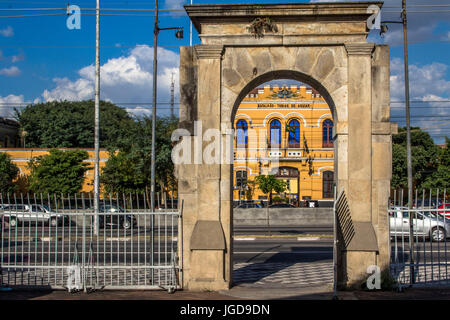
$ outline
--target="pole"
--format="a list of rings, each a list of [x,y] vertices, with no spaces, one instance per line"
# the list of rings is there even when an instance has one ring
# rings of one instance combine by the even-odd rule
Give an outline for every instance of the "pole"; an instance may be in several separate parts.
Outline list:
[[[409,86],[408,56],[407,39],[407,27],[406,4],[406,0],[402,0],[402,14],[403,30],[404,46],[404,50],[405,94],[405,105],[406,119],[407,141],[406,140],[407,148],[407,165],[408,187],[408,209],[411,210],[412,208],[412,170],[411,147],[410,120],[410,109]],[[413,284],[415,279],[414,274],[414,251],[413,244],[414,246],[413,221],[413,213],[409,210],[409,235],[410,257],[410,283]]]
[[[192,46],[192,20],[190,20],[190,46]],[[190,2],[191,6],[193,4],[193,0],[191,0]]]
[[[155,194],[154,196],[156,186],[155,183],[155,154],[156,150],[155,146],[156,140],[155,138],[156,134],[156,111],[157,89],[157,37],[159,32],[158,21],[158,0],[155,0],[155,12],[154,35],[154,46],[153,69],[153,95],[152,118],[152,128],[151,161],[151,210],[153,211],[155,207]]]
[[[99,51],[100,29],[100,0],[97,0],[96,19],[96,59],[95,61],[96,65],[95,70],[95,125],[94,142],[95,154],[94,177],[94,211],[95,215],[94,232],[95,235],[98,235],[99,225],[98,215],[99,211],[99,127],[100,111],[99,113],[100,87],[100,64]]]

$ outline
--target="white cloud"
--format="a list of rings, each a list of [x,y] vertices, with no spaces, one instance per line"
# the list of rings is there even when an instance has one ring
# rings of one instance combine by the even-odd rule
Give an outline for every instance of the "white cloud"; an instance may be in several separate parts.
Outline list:
[[[25,58],[25,56],[23,52],[21,52],[17,55],[13,55],[11,59],[12,63],[19,62],[19,61],[23,61]]]
[[[12,37],[14,34],[13,28],[10,26],[7,27],[3,29],[0,29],[0,35],[1,35],[5,37]]]
[[[183,9],[183,5],[187,2],[184,0],[165,0],[165,8],[168,9]]]
[[[15,114],[14,112],[14,108],[18,108],[22,106],[23,106],[24,100],[24,96],[22,95],[17,96],[17,95],[10,94],[10,95],[3,97],[0,96],[0,117],[13,118]]]
[[[146,107],[138,106],[134,108],[125,108],[125,110],[131,114],[132,114],[137,117],[151,117],[152,112],[152,108],[150,107]]]
[[[433,0],[434,7],[409,7],[418,3],[407,3],[408,43],[411,44],[424,41],[441,40],[448,41],[450,38],[450,32],[443,34],[435,31],[440,22],[447,23],[450,19],[450,12],[447,10],[443,10],[448,3],[448,0]],[[379,35],[379,29],[375,29],[371,32],[368,40],[371,42],[380,42],[395,46],[403,45],[403,33],[402,24],[395,24],[389,23],[387,25],[389,29],[381,39]],[[385,2],[381,10],[381,21],[401,21],[401,14],[402,0],[391,0]],[[355,2],[352,0],[310,0],[311,3],[330,2]],[[436,5],[443,5],[443,7],[439,7]],[[424,1],[425,6],[428,1]]]
[[[140,115],[145,114],[144,109],[151,108],[153,79],[152,71],[153,67],[153,48],[148,46],[138,46],[130,51],[128,55],[110,59],[101,66],[101,99],[109,101],[128,108],[129,111]],[[82,100],[94,98],[94,85],[95,69],[93,65],[90,65],[78,70],[79,78],[75,80],[71,80],[67,78],[57,78],[53,79],[56,85],[54,89],[45,90],[42,95],[44,101],[63,100]],[[178,75],[179,55],[172,51],[162,48],[158,48],[158,102],[163,103],[160,108],[168,108],[167,104],[170,100],[170,89],[172,73],[174,73],[175,85],[175,95],[178,96]],[[168,113],[168,109],[161,109],[161,113]]]
[[[413,44],[418,42],[438,40],[442,40],[443,34],[436,31],[436,29],[439,23],[445,23],[450,20],[450,12],[443,7],[439,7],[436,5],[448,5],[448,0],[433,0],[434,7],[410,7],[407,2],[407,27],[408,43]],[[383,7],[397,7],[395,8],[384,8],[381,12],[381,21],[401,21],[401,16],[400,18],[402,2],[401,0],[394,0],[385,3]],[[383,42],[390,45],[403,45],[403,31],[402,24],[388,24],[389,30],[384,36]],[[411,5],[415,5],[418,3],[411,3]],[[426,0],[423,4],[427,4]],[[379,30],[374,30],[378,33]]]
[[[409,67],[410,93],[411,99],[425,101],[429,96],[439,97],[446,96],[447,98],[450,91],[450,82],[445,79],[448,67],[446,64],[445,64],[435,62],[430,64],[419,66],[414,64],[410,64]],[[390,77],[391,91],[391,100],[404,100],[404,64],[402,59],[396,58],[391,60],[391,73]]]
[[[447,120],[450,114],[450,81],[446,81],[446,74],[448,69],[448,65],[437,62],[421,66],[413,64],[409,65],[411,125],[420,127],[425,129],[434,137],[436,144],[443,141],[443,135],[448,134],[449,125]],[[391,60],[390,90],[391,96],[391,101],[400,101],[401,103],[391,102],[391,111],[392,121],[398,122],[400,126],[405,126],[405,115],[404,68],[403,59],[395,58]]]
[[[0,75],[9,76],[7,77],[12,77],[19,76],[21,73],[20,69],[15,66],[10,66],[12,67],[0,69]]]
[[[442,36],[441,40],[446,41],[450,41],[450,31],[447,32],[447,33]]]

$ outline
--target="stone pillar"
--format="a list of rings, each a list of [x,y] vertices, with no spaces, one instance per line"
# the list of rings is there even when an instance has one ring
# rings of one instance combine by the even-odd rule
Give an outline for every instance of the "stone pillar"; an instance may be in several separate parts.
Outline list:
[[[396,125],[390,124],[390,101],[389,80],[390,70],[389,47],[384,45],[375,47],[372,62],[372,144],[373,148],[372,165],[373,178],[372,185],[373,194],[372,209],[372,220],[377,236],[379,251],[377,262],[377,266],[383,271],[388,270],[390,258],[389,233],[389,223],[387,210],[388,206],[390,186],[390,182],[392,175],[392,133],[396,133]]]
[[[226,234],[221,222],[222,204],[222,176],[220,159],[221,153],[220,149],[222,139],[220,134],[221,124],[220,113],[221,103],[221,58],[224,50],[223,46],[199,45],[194,47],[197,69],[197,124],[192,140],[192,144],[195,154],[193,158],[194,164],[191,168],[191,173],[184,172],[189,177],[195,172],[195,190],[189,195],[190,203],[195,202],[193,207],[183,206],[183,275],[184,287],[189,290],[220,290],[230,288],[226,274],[226,253],[229,257],[230,229],[227,225]],[[219,148],[214,148],[217,144]]]
[[[368,276],[366,272],[369,265],[376,265],[376,257],[378,249],[375,231],[372,222],[372,93],[372,53],[375,45],[371,43],[351,43],[345,45],[348,56],[348,167],[347,171],[348,177],[347,183],[348,187],[347,194],[354,234],[343,250],[343,265],[346,270],[345,279],[341,279],[341,283],[344,282],[346,286],[360,286]]]

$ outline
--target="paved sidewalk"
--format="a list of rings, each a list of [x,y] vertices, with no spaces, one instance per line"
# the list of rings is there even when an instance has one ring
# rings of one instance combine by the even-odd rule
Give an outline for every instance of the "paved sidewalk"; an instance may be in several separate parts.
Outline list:
[[[62,290],[57,290],[49,291],[45,290],[39,291],[31,290],[13,291],[7,292],[0,292],[0,300],[240,300],[241,298],[225,295],[215,292],[200,292],[180,291],[170,294],[166,291],[154,290],[132,290],[128,291],[124,290],[107,290],[88,293],[80,292],[72,293]]]
[[[70,293],[61,290],[49,291],[20,291],[0,292],[0,300],[101,300],[122,300],[126,301],[139,300],[209,300],[240,300],[244,301],[259,300],[333,300],[333,294],[329,287],[315,287],[291,289],[279,288],[271,288],[264,290],[260,288],[252,288],[237,286],[227,291],[215,292],[202,292],[180,291],[170,294],[165,291],[140,291],[136,290],[132,291],[100,291],[89,293],[80,292],[76,293]],[[450,289],[426,288],[427,289],[415,288],[408,288],[404,292],[388,291],[378,291],[374,292],[364,291],[342,291],[338,292],[338,300],[450,300]]]

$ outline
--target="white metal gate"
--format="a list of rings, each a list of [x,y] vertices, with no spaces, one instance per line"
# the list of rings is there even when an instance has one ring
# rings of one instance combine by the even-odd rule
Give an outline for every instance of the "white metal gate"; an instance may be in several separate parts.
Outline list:
[[[180,287],[179,274],[180,270],[179,261],[181,245],[178,238],[181,216],[174,199],[167,201],[159,209],[152,212],[148,208],[146,194],[130,194],[126,195],[103,196],[100,202],[98,221],[99,229],[95,228],[95,217],[92,198],[83,196],[41,195],[30,196],[2,195],[0,199],[1,243],[1,270],[0,285],[11,287],[48,287],[58,289],[78,290],[101,289],[166,289],[170,291]]]

